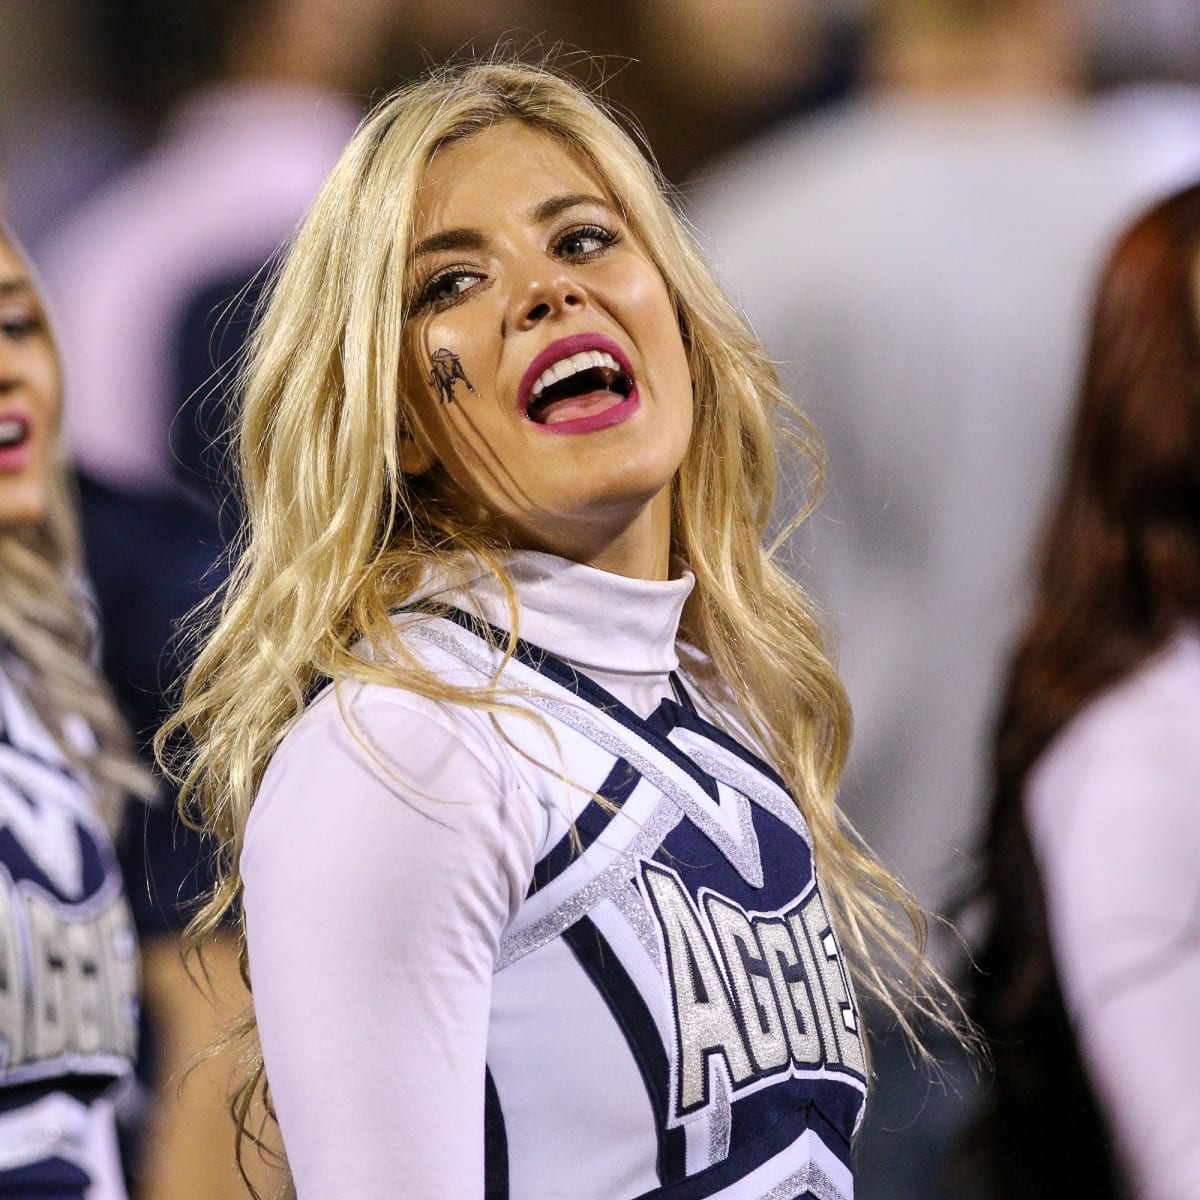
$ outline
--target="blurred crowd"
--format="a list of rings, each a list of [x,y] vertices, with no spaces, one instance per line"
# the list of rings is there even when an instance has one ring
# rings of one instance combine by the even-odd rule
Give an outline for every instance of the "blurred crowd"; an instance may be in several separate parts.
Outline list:
[[[87,561],[100,612],[104,671],[145,755],[189,650],[174,633],[186,612],[220,585],[239,516],[237,488],[226,453],[234,375],[271,264],[373,97],[444,58],[494,50],[543,57],[597,88],[644,135],[719,273],[778,363],[788,392],[828,445],[827,493],[815,516],[791,533],[787,522],[810,496],[810,477],[783,464],[779,552],[825,610],[857,724],[842,804],[857,829],[933,913],[949,917],[973,946],[985,946],[999,889],[992,805],[1007,795],[996,738],[1001,704],[1037,705],[1044,694],[1011,673],[1059,559],[1035,567],[1040,535],[1064,486],[1101,271],[1122,230],[1157,201],[1200,180],[1200,15],[1193,0],[620,0],[597,6],[534,0],[0,0],[0,214],[30,252],[58,321]],[[127,1099],[126,1125],[141,1145],[134,1185],[145,1199],[240,1196],[222,1097],[231,1064],[195,1055],[247,999],[232,957],[209,961],[210,986],[194,989],[179,958],[180,933],[206,880],[206,847],[177,820],[165,783],[155,804],[131,807],[119,849],[143,946],[142,1090]],[[877,1031],[879,1085],[858,1153],[862,1199],[1032,1195],[1025,1184],[972,1182],[969,1130],[994,1099],[990,1077],[954,1056],[931,1084],[881,1023]],[[1152,1090],[1128,1100],[1091,1039],[1120,1033],[1088,1022],[1079,947],[1090,939],[1044,903],[1072,895],[1074,874],[1049,852],[1073,837],[1041,812],[1029,854],[1032,933],[1072,960],[1038,968],[1062,975],[1059,1034],[1099,1073],[1097,1129],[1136,1196],[1182,1196],[1147,1159]],[[1142,651],[1086,684],[1037,746],[1040,754],[1091,701],[1125,682],[1200,616],[1185,597]],[[1177,432],[1200,476],[1200,375],[1162,385],[1192,390]],[[932,944],[941,967],[974,989],[962,940],[935,923]],[[1193,316],[1200,290],[1200,235],[1176,243],[1191,272]],[[1165,902],[1190,919],[1200,893],[1194,871]],[[1170,710],[1200,713],[1193,675]],[[1200,799],[1195,757],[1179,766],[1185,791]],[[1176,1141],[1151,1157],[1196,1155],[1178,1124]],[[1125,832],[1110,823],[1104,844],[1116,858]],[[1195,1083],[1172,1111],[1200,1112]],[[1114,466],[1126,447],[1118,436],[1100,465]],[[1171,1044],[1182,1064],[1197,1063],[1197,1048]],[[1187,929],[1162,935],[1187,956]],[[1114,895],[1127,886],[1107,860]],[[269,1155],[250,1174],[270,1181]],[[1136,807],[1140,776],[1123,792]]]

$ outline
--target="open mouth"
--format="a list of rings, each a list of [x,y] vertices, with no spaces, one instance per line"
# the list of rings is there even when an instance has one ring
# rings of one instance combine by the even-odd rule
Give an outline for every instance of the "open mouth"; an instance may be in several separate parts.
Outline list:
[[[20,445],[26,441],[29,436],[29,423],[22,417],[6,417],[0,419],[0,450]]]
[[[629,398],[635,381],[613,355],[601,350],[585,350],[560,360],[546,369],[533,384],[526,412],[527,418],[538,424],[552,425],[600,413]]]

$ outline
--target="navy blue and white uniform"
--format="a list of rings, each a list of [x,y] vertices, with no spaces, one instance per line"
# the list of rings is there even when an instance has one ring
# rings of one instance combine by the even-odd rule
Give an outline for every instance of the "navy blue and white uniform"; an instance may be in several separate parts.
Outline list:
[[[675,636],[691,577],[659,583],[620,578],[546,555],[518,554],[510,565],[520,600],[520,646],[500,678],[520,711],[489,713],[377,685],[346,685],[317,699],[279,747],[252,812],[243,859],[252,982],[267,1070],[300,1200],[345,1193],[367,1200],[398,1194],[495,1200],[795,1200],[851,1197],[850,1148],[866,1095],[863,1048],[848,974],[814,873],[811,833],[775,770],[756,753],[733,717],[680,668]],[[404,635],[421,662],[449,684],[482,687],[496,671],[507,608],[494,585],[479,578],[438,597],[454,607],[448,615],[400,614]]]
[[[123,1200],[125,1193],[110,1095],[118,1081],[131,1074],[137,1028],[138,957],[128,909],[107,832],[93,808],[86,781],[68,763],[23,696],[20,665],[0,660],[0,1197],[53,1197],[57,1200]],[[73,732],[83,744],[90,735],[82,725]]]

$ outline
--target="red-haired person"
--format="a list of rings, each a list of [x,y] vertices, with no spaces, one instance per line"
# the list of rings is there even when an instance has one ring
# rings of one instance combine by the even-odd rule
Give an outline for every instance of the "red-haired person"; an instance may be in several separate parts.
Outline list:
[[[1195,1019],[1200,987],[1200,466],[1200,186],[1193,186],[1152,208],[1119,239],[1098,287],[1088,362],[1059,498],[1049,521],[1033,607],[1014,654],[997,728],[985,895],[994,913],[977,986],[976,1015],[994,1040],[997,1076],[978,1143],[1003,1196],[1190,1200],[1200,1194],[1200,1036]]]

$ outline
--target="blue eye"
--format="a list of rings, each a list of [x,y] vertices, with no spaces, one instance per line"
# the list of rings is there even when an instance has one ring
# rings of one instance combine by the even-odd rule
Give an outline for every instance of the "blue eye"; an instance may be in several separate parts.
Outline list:
[[[585,260],[601,254],[619,240],[617,235],[596,225],[585,225],[570,230],[559,239],[554,248],[556,252],[563,257],[578,260]]]
[[[418,302],[420,307],[447,307],[455,303],[476,286],[481,278],[478,273],[461,268],[451,268],[434,276],[422,289]]]

